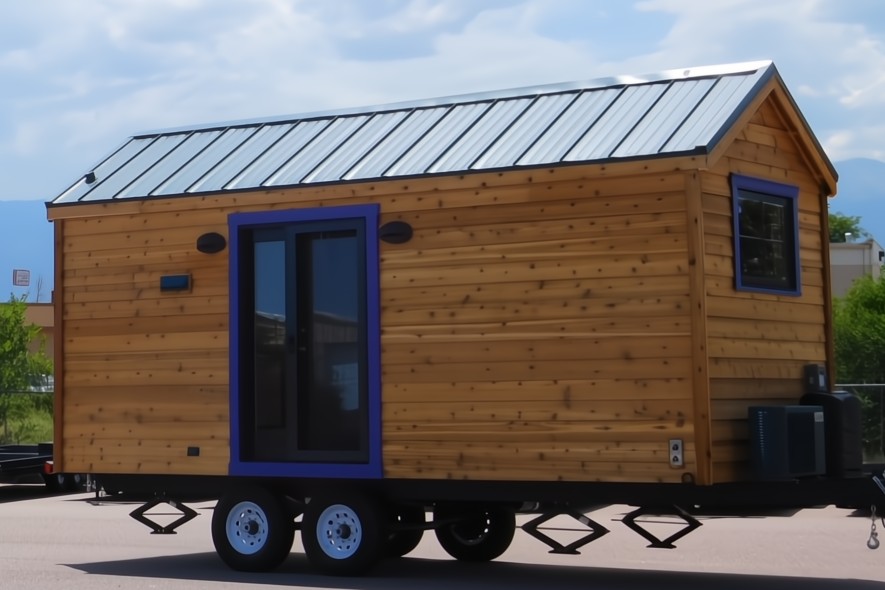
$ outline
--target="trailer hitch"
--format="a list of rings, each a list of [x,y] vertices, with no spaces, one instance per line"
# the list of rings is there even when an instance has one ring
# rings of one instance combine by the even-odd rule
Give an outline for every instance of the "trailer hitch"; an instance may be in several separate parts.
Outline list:
[[[877,512],[876,505],[874,502],[871,506],[871,526],[870,535],[867,542],[867,547],[872,550],[878,549],[880,545],[880,541],[878,539],[877,524],[876,526]],[[872,476],[873,481],[882,493],[885,495],[885,484],[880,476]],[[885,519],[883,519],[883,526],[885,526]]]

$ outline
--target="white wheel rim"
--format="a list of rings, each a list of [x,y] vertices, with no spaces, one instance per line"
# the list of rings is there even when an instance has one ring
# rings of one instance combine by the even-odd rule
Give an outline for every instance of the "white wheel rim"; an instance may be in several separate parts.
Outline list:
[[[348,506],[340,504],[335,504],[326,508],[321,514],[318,520],[316,534],[320,549],[329,557],[335,559],[346,559],[354,555],[360,547],[362,542],[363,532],[360,519],[356,512]]]
[[[266,545],[268,537],[268,520],[266,514],[260,506],[252,502],[245,501],[237,504],[229,511],[226,522],[226,532],[228,541],[233,549],[241,554],[250,555],[257,553]]]

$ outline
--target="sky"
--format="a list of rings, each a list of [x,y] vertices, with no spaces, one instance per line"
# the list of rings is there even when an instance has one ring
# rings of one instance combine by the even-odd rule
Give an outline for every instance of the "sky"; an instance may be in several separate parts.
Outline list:
[[[885,2],[878,0],[246,0],[36,0],[0,4],[0,200],[51,200],[131,135],[145,131],[197,124],[275,116],[627,74],[649,74],[677,68],[772,59],[831,160],[865,157],[885,161]]]

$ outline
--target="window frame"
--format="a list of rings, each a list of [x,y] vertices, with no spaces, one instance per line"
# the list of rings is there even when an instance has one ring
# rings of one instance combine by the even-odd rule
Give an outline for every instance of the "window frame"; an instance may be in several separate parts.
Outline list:
[[[799,187],[787,184],[738,174],[731,174],[735,288],[736,290],[788,296],[801,296],[801,268],[799,234],[798,207]],[[788,268],[792,271],[791,284],[780,288],[773,282],[769,284],[745,276],[742,270],[743,266],[741,245],[742,241],[740,218],[740,201],[752,198],[746,193],[756,193],[764,198],[751,199],[756,201],[783,203],[789,210],[786,217],[792,227],[785,230],[783,241],[784,247],[787,252],[791,251],[792,264],[787,260]]]
[[[230,305],[230,453],[229,474],[236,476],[338,478],[377,479],[383,476],[381,438],[380,315],[379,252],[377,230],[380,207],[375,204],[233,213],[228,218],[230,248],[229,271]],[[244,438],[241,410],[241,355],[244,345],[248,345],[248,335],[241,332],[250,325],[244,316],[241,289],[250,289],[251,285],[241,285],[241,271],[250,264],[248,259],[240,259],[244,252],[244,240],[252,241],[253,232],[284,227],[295,223],[334,222],[349,219],[361,220],[365,225],[363,230],[365,265],[365,329],[368,432],[368,457],[357,462],[323,461],[285,461],[251,460],[242,455]]]

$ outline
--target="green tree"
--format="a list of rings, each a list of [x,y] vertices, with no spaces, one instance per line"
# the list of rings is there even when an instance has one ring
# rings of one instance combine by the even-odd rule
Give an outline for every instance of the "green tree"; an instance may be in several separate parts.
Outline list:
[[[857,279],[844,297],[834,299],[834,341],[837,365],[836,381],[842,383],[885,383],[885,281],[874,279],[868,275]]]
[[[845,215],[835,212],[830,212],[828,216],[829,218],[829,238],[831,243],[841,243],[846,242],[846,234],[850,234],[854,238],[865,238],[870,236],[860,225],[861,219],[859,216],[851,216]]]
[[[834,341],[836,368],[836,382],[844,384],[885,384],[885,281],[866,276],[856,280],[845,296],[834,300]],[[850,388],[861,401],[863,408],[863,436],[866,456],[880,460],[885,440],[885,392],[879,388],[858,387]]]
[[[8,303],[0,304],[0,422],[3,426],[3,437],[8,443],[9,431],[9,420],[21,404],[16,402],[15,394],[26,391],[36,384],[45,376],[52,373],[52,363],[41,347],[35,354],[30,351],[31,343],[40,339],[40,327],[26,321],[26,295],[17,299],[13,294]]]

